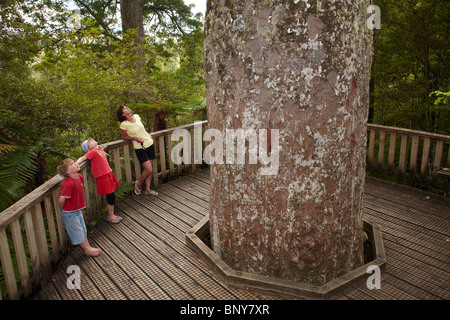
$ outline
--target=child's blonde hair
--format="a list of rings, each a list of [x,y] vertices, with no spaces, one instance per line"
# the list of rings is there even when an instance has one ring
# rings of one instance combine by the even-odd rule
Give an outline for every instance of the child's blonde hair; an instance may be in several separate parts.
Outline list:
[[[71,164],[72,165],[74,162],[74,160],[68,158],[60,162],[57,168],[59,174],[64,177],[68,177],[67,171]]]

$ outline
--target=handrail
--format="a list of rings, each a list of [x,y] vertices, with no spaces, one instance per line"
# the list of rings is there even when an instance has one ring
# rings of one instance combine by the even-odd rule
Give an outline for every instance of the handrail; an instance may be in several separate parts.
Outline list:
[[[58,201],[60,186],[64,179],[57,175],[0,213],[0,260],[5,281],[8,299],[17,299],[28,296],[36,286],[43,285],[48,282],[52,273],[52,263],[58,262],[67,250],[69,241],[62,220]],[[157,152],[157,159],[153,160],[153,181],[156,186],[167,177],[176,174],[180,174],[183,170],[191,172],[196,168],[195,163],[188,166],[180,165],[175,166],[170,156],[173,144],[171,140],[172,133],[178,129],[188,130],[193,134],[195,126],[207,127],[207,121],[192,124],[151,133]],[[130,183],[141,176],[141,167],[131,146],[131,141],[122,140],[101,144],[105,151],[111,156],[112,162],[111,166],[118,180],[126,181]],[[92,220],[102,208],[102,197],[97,194],[95,184],[89,161],[85,161],[80,164],[80,172],[83,176],[85,181],[85,191],[86,207],[83,211],[85,218],[88,222]],[[9,235],[12,239],[13,247],[9,245]],[[17,270],[21,279],[16,279]],[[3,295],[0,290],[0,301]],[[31,261],[31,270],[28,266]]]
[[[5,210],[0,213],[0,259],[5,280],[8,299],[17,299],[28,296],[36,286],[43,285],[49,281],[52,271],[52,263],[57,263],[67,250],[69,241],[62,221],[58,202],[60,185],[64,179],[59,176],[55,176]],[[406,168],[409,167],[410,178],[435,184],[439,183],[438,171],[442,168],[450,165],[449,145],[450,136],[441,135],[398,128],[368,124],[368,138],[367,169],[393,174],[396,170],[399,183],[406,174]],[[179,174],[184,170],[190,172],[196,169],[194,162],[189,165],[175,165],[171,158],[172,147],[171,134],[178,129],[188,130],[193,135],[196,123],[152,133],[158,157],[153,162],[153,182],[156,186],[172,175]],[[129,140],[119,140],[103,144],[103,148],[111,157],[111,166],[118,180],[130,182],[140,177],[141,169]],[[81,164],[81,172],[86,183],[85,194],[87,207],[84,211],[86,220],[90,221],[100,211],[103,206],[101,197],[97,194],[89,160]],[[202,128],[207,127],[207,121],[200,122]],[[12,239],[13,247],[9,247],[9,235]],[[443,160],[447,151],[447,163]],[[190,146],[193,155],[194,143]],[[31,271],[27,266],[31,262]],[[16,279],[17,272],[20,279]]]
[[[414,186],[423,185],[439,186],[439,170],[443,167],[450,167],[450,154],[449,150],[450,136],[406,129],[378,125],[368,124],[368,137],[367,168],[369,171],[376,172],[390,176],[396,176],[398,183],[403,183],[408,176],[409,178],[408,183]],[[444,184],[448,187],[448,182],[444,180]],[[447,161],[444,157],[447,152]]]
[[[368,124],[368,130],[372,129],[378,131],[384,131],[391,132],[399,134],[404,134],[413,136],[417,136],[421,138],[428,138],[437,140],[441,140],[447,143],[450,143],[450,136],[422,131],[413,130],[409,129],[395,127],[389,126],[385,126],[373,124]]]

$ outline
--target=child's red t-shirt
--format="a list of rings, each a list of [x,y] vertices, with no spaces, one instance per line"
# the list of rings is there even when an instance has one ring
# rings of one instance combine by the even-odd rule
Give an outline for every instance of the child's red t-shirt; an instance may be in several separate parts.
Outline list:
[[[100,148],[96,148],[88,151],[85,155],[91,162],[91,165],[93,173],[94,178],[97,178],[107,174],[112,171],[107,160],[107,157],[104,151]]]
[[[78,178],[74,179],[68,176],[63,182],[61,186],[61,197],[67,198],[66,199],[64,206],[62,209],[64,211],[73,211],[85,208],[86,206],[84,194],[84,180],[82,175],[78,173]]]

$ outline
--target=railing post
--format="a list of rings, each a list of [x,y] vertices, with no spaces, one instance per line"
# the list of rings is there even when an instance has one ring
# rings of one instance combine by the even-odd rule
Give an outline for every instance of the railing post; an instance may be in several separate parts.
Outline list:
[[[59,251],[59,246],[57,237],[56,232],[55,222],[49,197],[47,195],[44,199],[44,209],[45,215],[47,219],[48,232],[49,232],[52,249],[53,254],[57,254]]]
[[[120,181],[122,178],[122,173],[120,159],[120,151],[118,147],[115,147],[113,151],[114,163],[115,175],[118,181]]]
[[[27,261],[20,226],[18,219],[11,223],[10,228],[13,241],[16,258],[17,263],[22,286],[24,291],[24,295],[27,296],[31,293],[31,287]]]
[[[139,180],[139,179],[141,175],[141,168],[140,163],[134,150],[133,148],[133,158],[135,173],[135,180]]]
[[[378,152],[378,164],[377,168],[380,173],[383,169],[384,162],[385,142],[385,136],[386,132],[384,131],[380,131],[380,138]]]
[[[162,179],[165,179],[167,174],[166,171],[166,156],[165,147],[165,143],[164,139],[165,137],[164,135],[160,137],[159,138],[159,149],[160,159],[161,171],[161,175]]]
[[[126,180],[128,183],[132,183],[131,163],[130,156],[130,150],[129,145],[124,145],[123,148],[124,156],[125,170]]]
[[[171,139],[172,139],[172,135],[170,132],[167,137],[168,148],[168,152],[169,170],[169,175],[173,175],[174,173],[174,165],[172,157],[173,143]]]
[[[436,185],[437,184],[438,176],[438,171],[440,170],[441,160],[442,162],[443,146],[443,141],[439,140],[436,143],[436,147],[434,159],[432,174],[432,184]]]
[[[154,159],[152,162],[153,176],[153,180],[154,186],[158,186],[159,185],[158,170],[158,164],[157,159]]]
[[[59,192],[56,188],[52,193],[52,199],[54,210],[56,215],[56,219],[58,231],[60,246],[61,251],[63,251],[64,250],[67,238],[64,224],[62,220],[61,211],[58,200],[59,196]]]
[[[44,224],[43,215],[40,202],[32,207],[31,212],[36,239],[36,243],[39,257],[40,266],[39,264],[42,285],[49,280],[51,273],[51,269],[50,265],[46,234]]]
[[[419,136],[412,136],[412,141],[410,159],[410,164],[409,168],[410,174],[409,172],[410,178],[410,184],[414,183],[417,165],[418,146],[419,142]]]
[[[10,253],[8,241],[5,228],[0,231],[0,258],[5,279],[6,287],[7,287],[8,297],[13,300],[18,299],[18,293],[16,281]]]
[[[369,138],[369,142],[368,159],[367,168],[370,170],[372,168],[374,155],[374,148],[376,131],[373,129],[371,130],[370,131]]]
[[[32,268],[34,275],[40,278],[39,273],[40,275],[40,258],[37,246],[36,239],[36,235],[34,229],[34,225],[31,211],[27,210],[23,215],[26,234],[31,263],[32,263]]]
[[[394,172],[394,162],[395,158],[396,144],[397,136],[395,132],[391,132],[393,133],[390,133],[389,154],[388,157],[388,172],[391,174],[395,173]]]
[[[407,145],[407,140],[408,136],[404,134],[401,134],[401,143],[399,160],[398,179],[397,179],[399,183],[403,183],[403,178],[406,171],[406,165]]]
[[[429,159],[430,147],[431,143],[431,139],[429,138],[424,138],[424,142],[423,149],[420,173],[422,183],[425,182],[426,173],[428,165]]]

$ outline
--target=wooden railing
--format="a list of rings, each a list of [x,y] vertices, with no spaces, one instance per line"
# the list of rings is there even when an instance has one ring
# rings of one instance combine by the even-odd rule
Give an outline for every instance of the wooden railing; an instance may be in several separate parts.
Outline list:
[[[61,216],[58,200],[60,193],[60,185],[64,179],[59,176],[55,176],[44,184],[27,195],[7,209],[0,213],[0,260],[5,280],[7,295],[7,299],[17,299],[29,296],[35,288],[48,282],[56,264],[67,251],[69,242]],[[177,129],[186,129],[194,137],[194,124],[180,127],[152,133],[157,153],[157,159],[153,160],[153,184],[157,185],[167,179],[172,175],[181,174],[182,170],[190,172],[194,170],[196,166],[194,162],[190,165],[175,165],[170,157],[173,145],[178,142],[171,142],[172,133]],[[130,141],[121,140],[101,145],[111,157],[110,164],[118,180],[130,183],[141,176],[141,167],[133,149]],[[96,191],[95,183],[89,161],[81,164],[81,172],[85,181],[85,190],[86,208],[83,213],[88,223],[106,206]],[[201,128],[208,124],[204,121],[195,125]],[[195,155],[191,144],[191,156]],[[0,301],[3,296],[0,290]]]
[[[5,280],[8,299],[17,299],[29,296],[34,289],[48,282],[54,267],[67,251],[69,241],[61,218],[58,200],[63,177],[55,176],[7,209],[0,213],[0,260]],[[368,125],[368,168],[397,174],[400,180],[405,177],[408,167],[410,177],[420,176],[423,180],[438,181],[437,171],[441,168],[449,165],[448,146],[450,142],[450,137],[446,136],[376,125]],[[190,165],[175,165],[171,159],[172,147],[176,142],[171,142],[173,132],[177,129],[186,129],[194,137],[194,124],[185,126],[152,133],[158,155],[153,162],[153,184],[157,185],[165,181],[172,175],[179,174],[183,171],[193,171],[196,167],[194,160]],[[131,183],[140,177],[141,168],[129,141],[120,140],[102,145],[111,157],[110,163],[117,179]],[[89,162],[84,162],[80,168],[86,184],[85,195],[87,207],[84,211],[86,221],[90,221],[105,207],[104,202],[97,193]],[[191,143],[191,161],[194,157],[194,144]],[[207,121],[195,125],[205,128]],[[444,157],[447,153],[446,163]]]
[[[367,170],[380,173],[386,176],[396,176],[397,183],[407,183],[414,186],[422,185],[423,186],[428,185],[441,188],[444,183],[448,188],[448,182],[439,178],[439,170],[443,167],[450,167],[450,154],[449,150],[450,136],[443,135],[392,127],[368,124],[368,137]]]

